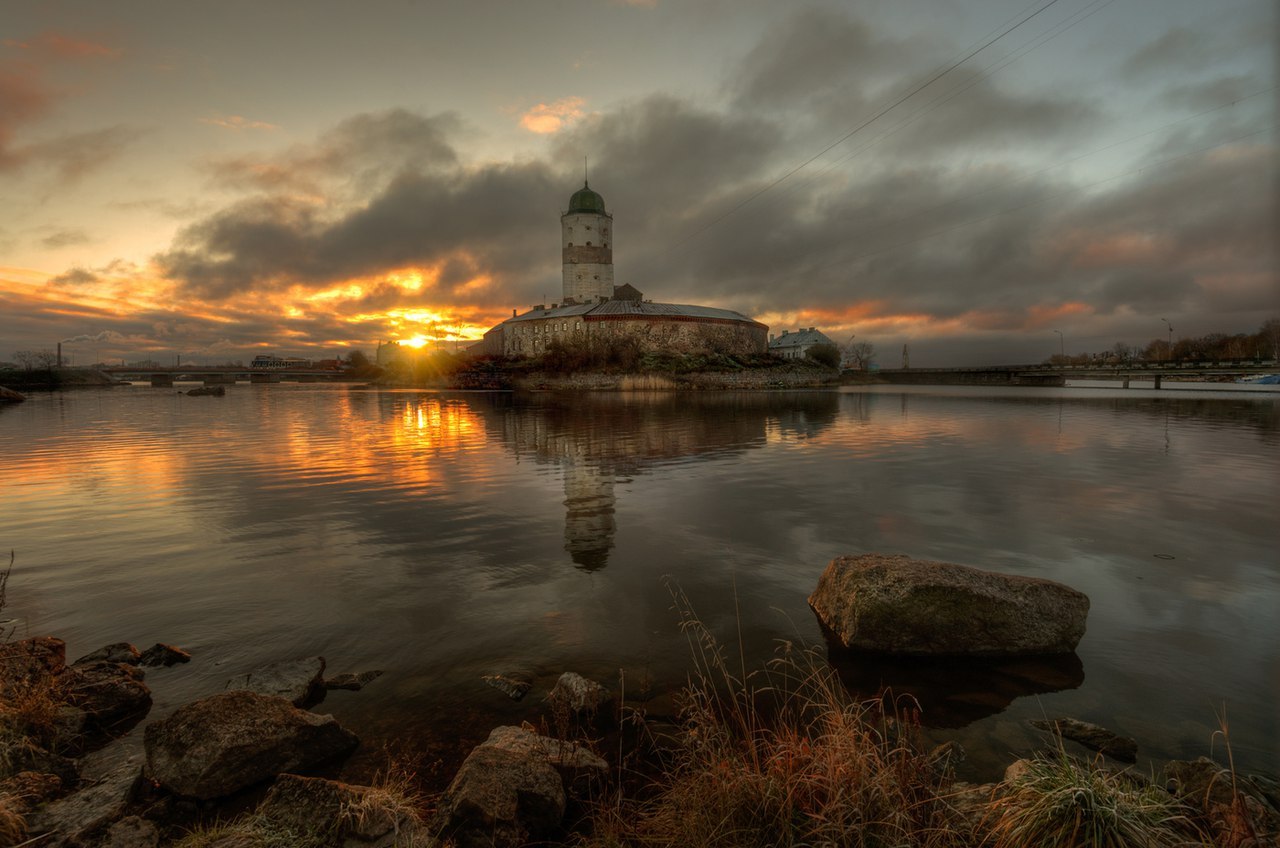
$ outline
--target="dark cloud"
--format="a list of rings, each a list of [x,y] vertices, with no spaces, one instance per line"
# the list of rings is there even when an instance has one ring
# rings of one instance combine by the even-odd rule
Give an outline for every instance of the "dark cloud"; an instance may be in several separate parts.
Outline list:
[[[906,43],[881,37],[862,21],[831,10],[811,8],[796,12],[779,30],[771,32],[746,54],[734,69],[730,86],[737,109],[748,110],[762,108],[774,111],[800,110],[811,107],[816,99],[823,98],[834,88],[842,88],[852,83],[859,89],[884,82],[889,73],[903,69],[905,57],[928,46],[918,42]]]
[[[61,229],[38,240],[40,244],[48,248],[54,249],[85,244],[91,241],[89,234],[82,229]]]
[[[1176,27],[1149,41],[1124,63],[1123,70],[1131,74],[1162,74],[1174,70],[1193,71],[1208,67],[1221,57],[1221,53],[1217,48],[1215,35],[1206,31],[1197,31],[1182,27]]]
[[[54,286],[76,286],[89,284],[97,282],[101,279],[100,275],[81,267],[76,267],[51,278],[49,282]]]
[[[276,156],[247,156],[219,159],[208,165],[212,178],[221,187],[268,191],[333,192],[336,183],[349,184],[356,193],[368,193],[400,171],[430,172],[455,166],[459,160],[450,140],[462,129],[460,118],[451,113],[423,116],[400,108],[383,112],[352,116],[324,134],[313,144],[296,146]]]

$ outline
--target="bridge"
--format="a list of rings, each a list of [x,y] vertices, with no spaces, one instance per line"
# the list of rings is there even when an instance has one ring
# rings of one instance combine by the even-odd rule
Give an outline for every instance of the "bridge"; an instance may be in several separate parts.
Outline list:
[[[1131,381],[1150,382],[1155,390],[1161,389],[1164,378],[1195,379],[1211,381],[1233,382],[1240,379],[1280,374],[1280,367],[1276,360],[1252,360],[1248,361],[1189,362],[1142,361],[1120,364],[1051,364],[992,366],[964,368],[926,368],[884,369],[868,372],[845,372],[846,378],[856,381],[911,385],[992,385],[1027,386],[1064,386],[1067,380],[1112,381],[1126,389],[1130,388]]]
[[[97,369],[101,372],[123,380],[148,380],[153,387],[172,387],[176,381],[201,381],[206,385],[228,385],[243,381],[258,384],[286,382],[334,382],[354,379],[345,372],[315,368],[255,369],[245,367],[213,366],[189,366],[155,367],[120,366]]]

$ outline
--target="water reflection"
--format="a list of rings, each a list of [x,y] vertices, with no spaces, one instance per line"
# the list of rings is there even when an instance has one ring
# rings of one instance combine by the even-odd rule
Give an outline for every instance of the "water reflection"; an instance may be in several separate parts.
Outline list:
[[[565,515],[564,548],[574,565],[590,572],[607,566],[617,530],[615,484],[659,465],[713,456],[729,456],[777,441],[813,437],[836,421],[840,396],[829,392],[806,392],[739,394],[717,393],[686,395],[667,393],[609,393],[537,396],[530,402],[497,409],[489,406],[491,431],[514,455],[562,468]]]
[[[859,698],[906,697],[921,709],[920,720],[924,726],[936,728],[960,728],[1004,711],[1018,698],[1076,689],[1085,682],[1084,666],[1077,654],[983,659],[950,657],[918,658],[849,651],[829,643],[828,658],[844,686]]]

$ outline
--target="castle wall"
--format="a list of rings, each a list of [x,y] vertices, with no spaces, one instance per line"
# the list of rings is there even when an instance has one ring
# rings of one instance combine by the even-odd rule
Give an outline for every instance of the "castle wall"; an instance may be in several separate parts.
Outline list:
[[[509,356],[539,356],[553,340],[580,341],[591,339],[612,340],[636,339],[646,352],[688,354],[715,352],[744,355],[765,352],[767,345],[767,327],[753,322],[697,318],[682,316],[655,317],[570,315],[528,319],[502,325],[501,351]],[[496,350],[498,346],[496,338],[486,348],[486,352]]]

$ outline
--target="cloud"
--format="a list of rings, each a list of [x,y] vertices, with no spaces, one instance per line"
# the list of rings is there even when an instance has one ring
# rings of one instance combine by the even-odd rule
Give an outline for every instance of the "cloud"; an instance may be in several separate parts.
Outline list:
[[[40,239],[40,244],[50,249],[54,249],[85,244],[91,241],[89,235],[83,229],[61,229]]]
[[[198,119],[199,123],[215,126],[236,131],[248,129],[269,130],[276,130],[280,128],[278,125],[262,121],[248,119],[239,115],[229,115],[225,116],[211,116]]]
[[[524,113],[519,120],[522,128],[537,134],[553,134],[563,129],[568,125],[580,119],[584,114],[585,101],[582,97],[570,96],[548,103],[539,103]]]
[[[123,49],[110,46],[83,38],[49,31],[30,39],[6,39],[1,43],[5,46],[63,59],[119,59],[123,54]]]
[[[60,183],[72,183],[98,169],[117,156],[134,141],[143,135],[142,130],[122,125],[118,125],[97,130],[65,134],[24,146],[15,150],[15,155],[27,163],[37,164],[51,169]]]
[[[352,116],[320,136],[314,144],[296,145],[278,154],[241,156],[214,160],[207,165],[212,182],[220,188],[332,196],[347,188],[357,196],[365,196],[400,171],[431,171],[456,166],[458,158],[451,141],[463,128],[456,114],[446,113],[424,116],[401,108]]]

